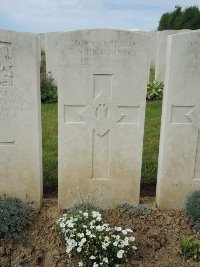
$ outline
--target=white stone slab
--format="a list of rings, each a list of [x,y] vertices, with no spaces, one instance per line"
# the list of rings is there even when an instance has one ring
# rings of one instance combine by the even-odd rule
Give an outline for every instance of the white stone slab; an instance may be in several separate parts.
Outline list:
[[[5,195],[18,197],[26,201],[33,201],[33,207],[39,207],[42,199],[42,168],[41,145],[41,130],[40,107],[39,67],[39,47],[37,35],[0,30],[0,195]]]
[[[168,36],[173,35],[171,34],[176,34],[177,31],[175,30],[167,30],[163,31],[158,31],[157,36],[157,40],[156,59],[155,76],[155,80],[164,82],[165,73],[166,65],[166,60],[167,42]]]
[[[50,74],[53,79],[53,81],[57,86],[57,56],[56,52],[57,46],[57,42],[59,41],[58,37],[60,33],[58,32],[51,32],[45,34],[45,46],[46,64],[46,72]]]
[[[185,207],[185,202],[187,197],[193,190],[200,189],[200,101],[200,32],[191,32],[189,33],[178,34],[169,37],[169,43],[167,55],[167,67],[165,81],[165,89],[162,116],[161,136],[159,158],[158,180],[157,191],[157,203],[160,209],[180,209]]]
[[[45,51],[45,33],[41,33],[39,34],[40,42],[40,46],[41,52],[42,50]]]
[[[139,204],[142,152],[145,110],[146,100],[146,89],[149,73],[150,51],[150,38],[142,34],[128,31],[112,30],[99,30],[78,31],[60,34],[58,51],[59,55],[58,77],[59,119],[59,197],[59,207],[64,208],[69,208],[75,199],[68,191],[78,187],[84,196],[98,188],[102,194],[99,205],[105,208],[113,207],[120,203]]]
[[[158,31],[154,31],[150,32],[152,38],[151,45],[150,61],[150,65],[151,69],[154,69],[155,70],[156,65],[156,61],[157,45],[157,37]]]

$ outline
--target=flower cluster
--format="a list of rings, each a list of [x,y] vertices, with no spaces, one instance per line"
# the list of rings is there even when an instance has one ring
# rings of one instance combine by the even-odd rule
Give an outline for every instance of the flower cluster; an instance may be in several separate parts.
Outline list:
[[[78,264],[78,266],[96,267],[101,266],[106,267],[111,266],[115,266],[125,260],[126,256],[130,253],[135,251],[137,248],[134,244],[135,238],[131,235],[133,230],[129,229],[123,229],[120,227],[111,228],[108,224],[103,221],[101,213],[94,211],[76,211],[76,212],[63,215],[57,222],[59,232],[64,239],[65,244],[67,253],[78,253],[79,257],[81,260]]]

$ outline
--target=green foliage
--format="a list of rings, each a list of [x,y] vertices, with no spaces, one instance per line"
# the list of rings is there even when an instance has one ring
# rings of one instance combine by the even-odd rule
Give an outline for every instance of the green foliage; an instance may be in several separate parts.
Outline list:
[[[146,111],[145,126],[144,133],[144,147],[143,151],[142,170],[142,182],[148,183],[155,182],[156,182],[157,172],[158,159],[159,145],[160,130],[161,116],[162,102],[160,101],[149,101],[147,102]]]
[[[50,73],[47,73],[46,75],[46,69],[45,56],[46,55],[42,54],[42,59],[40,69],[40,77],[41,95],[41,102],[44,103],[56,103],[57,101],[57,87],[53,82],[53,78],[52,78]]]
[[[158,29],[159,31],[166,30],[174,30],[189,29],[193,30],[200,29],[200,11],[198,7],[196,6],[187,7],[186,9],[182,10],[183,9],[179,6],[175,6],[175,7],[174,11],[165,13],[161,16],[159,23]]]
[[[78,266],[91,267],[103,266],[104,267],[112,267],[125,261],[128,256],[134,253],[137,248],[134,244],[135,238],[132,234],[134,232],[130,229],[123,229],[120,227],[116,227],[112,228],[107,222],[102,219],[102,215],[98,211],[90,210],[84,212],[80,211],[75,211],[64,214],[57,222],[57,227],[58,231],[62,238],[66,246],[66,253],[72,253],[78,256],[79,260]]]
[[[192,219],[196,221],[200,221],[200,190],[196,190],[198,191],[194,191],[188,198],[186,202],[186,209],[188,214]]]
[[[12,239],[12,238],[20,242],[21,244],[24,241],[23,232],[28,222],[29,212],[29,208],[20,200],[16,198],[6,197],[1,197],[0,200],[0,237],[7,239]]]
[[[199,260],[200,252],[200,244],[196,242],[193,241],[193,237],[191,236],[184,236],[181,241],[180,246],[181,254],[183,254],[185,259],[189,259],[192,258],[198,260]]]
[[[43,155],[43,173],[44,183],[45,193],[48,192],[57,191],[57,184],[58,162],[58,140],[57,109],[57,104],[42,104],[42,127]]]
[[[122,203],[124,204],[120,204],[119,207],[119,208],[123,208],[124,209],[131,215],[136,213],[142,215],[143,215],[151,211],[150,207],[147,207],[149,206],[143,204],[135,205],[131,205],[127,203]]]
[[[149,82],[147,86],[147,100],[162,100],[163,94],[164,86],[163,82],[159,82],[154,80],[153,82]]]

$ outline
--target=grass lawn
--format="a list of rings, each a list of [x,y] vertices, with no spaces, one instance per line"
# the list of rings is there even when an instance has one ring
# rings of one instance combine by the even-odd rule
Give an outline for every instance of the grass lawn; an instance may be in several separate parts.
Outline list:
[[[58,174],[57,176],[58,168],[58,145],[57,124],[57,104],[42,104],[42,126],[43,148],[43,173],[44,185],[45,191],[51,191],[56,189],[57,187],[57,180]]]
[[[161,113],[162,105],[162,101],[147,101],[146,112],[145,124],[144,139],[143,157],[142,172],[142,182],[156,182],[157,172],[157,167],[158,157],[159,147],[160,127]]]

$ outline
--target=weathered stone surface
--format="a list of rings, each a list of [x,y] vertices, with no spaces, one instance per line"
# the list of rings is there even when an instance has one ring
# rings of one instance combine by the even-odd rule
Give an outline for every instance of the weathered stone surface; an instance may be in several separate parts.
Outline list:
[[[40,49],[45,51],[45,33],[41,33],[39,34],[40,44]]]
[[[151,41],[151,46],[150,61],[150,65],[151,69],[155,69],[156,65],[156,61],[157,45],[157,37],[158,31],[152,31],[148,33],[152,34],[151,35],[152,40]]]
[[[185,29],[181,30],[172,30],[158,31],[156,37],[157,35],[156,50],[156,55],[155,74],[155,80],[164,82],[166,66],[167,45],[168,37],[169,36],[174,34],[185,33],[183,32],[188,32],[191,30]]]
[[[158,31],[157,34],[157,42],[156,55],[156,59],[155,76],[155,80],[164,82],[165,75],[166,61],[167,42],[168,36],[175,34],[176,34],[177,31],[175,30],[166,30],[164,31]]]
[[[0,195],[16,196],[24,200],[34,201],[34,207],[40,206],[42,194],[41,134],[40,105],[39,70],[39,48],[37,35],[25,33],[18,33],[10,31],[5,31],[1,30],[0,33]]]
[[[59,34],[58,56],[59,54],[58,75],[59,105],[59,206],[63,208],[70,207],[75,199],[68,191],[79,187],[83,197],[97,189],[101,192],[95,194],[95,200],[103,207],[112,207],[125,202],[138,205],[139,199],[143,138],[146,97],[146,86],[149,74],[150,38],[145,35],[132,32],[116,30],[85,30]],[[99,200],[99,194],[103,194]]]
[[[157,191],[157,204],[162,209],[180,209],[185,207],[185,202],[187,197],[193,190],[200,189],[200,32],[192,32],[174,35],[169,37],[169,45],[167,55],[167,66],[165,82],[165,90],[162,117],[161,136],[159,158],[158,180]]]

